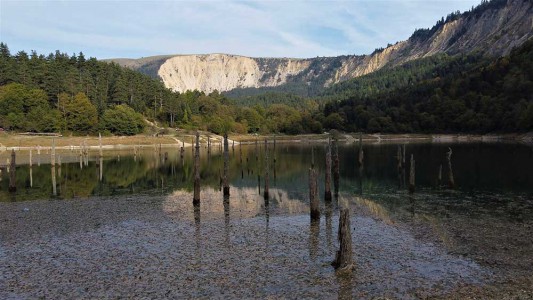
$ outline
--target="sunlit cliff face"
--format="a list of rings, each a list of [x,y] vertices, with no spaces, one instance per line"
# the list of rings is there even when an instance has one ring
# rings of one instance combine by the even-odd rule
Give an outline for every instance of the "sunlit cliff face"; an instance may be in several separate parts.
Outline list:
[[[160,78],[166,87],[175,91],[198,90],[208,93],[217,90],[221,92],[239,88],[275,87],[288,83],[305,84],[311,86],[326,86],[370,73],[387,66],[396,66],[416,59],[444,53],[451,55],[477,52],[495,57],[509,54],[513,48],[520,45],[533,36],[532,18],[533,4],[526,0],[509,1],[504,7],[486,10],[475,14],[462,14],[437,27],[432,31],[428,30],[401,42],[391,41],[390,45],[368,55],[347,55],[335,57],[319,57],[303,59],[289,58],[256,58],[225,54],[187,55],[149,57],[140,59],[120,59],[112,60],[121,65],[140,70],[151,70],[148,75]]]

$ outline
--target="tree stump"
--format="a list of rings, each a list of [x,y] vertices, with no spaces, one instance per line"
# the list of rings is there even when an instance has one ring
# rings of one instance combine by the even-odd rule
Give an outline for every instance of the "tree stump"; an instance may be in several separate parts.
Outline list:
[[[449,146],[449,150],[447,153],[448,171],[448,187],[452,189],[455,187],[455,183],[453,173],[451,159],[452,154],[452,150]]]
[[[348,208],[342,208],[339,215],[339,224],[338,233],[339,249],[336,254],[335,260],[332,263],[338,274],[347,274],[351,273],[353,268],[352,245],[351,233],[350,222],[350,214]]]
[[[265,199],[269,199],[269,166],[268,147],[268,142],[265,138],[265,178],[264,197]]]
[[[230,191],[228,179],[229,158],[228,141],[228,137],[226,133],[224,136],[224,160],[223,181],[223,195],[228,196],[230,195]]]
[[[17,188],[16,187],[16,155],[14,149],[12,149],[10,165],[9,170],[9,175],[10,179],[9,182],[9,192],[16,192]]]
[[[194,152],[194,187],[193,204],[199,204],[200,202],[200,147],[199,138],[200,140],[199,132],[196,132],[196,144]]]
[[[332,161],[331,152],[331,144],[329,138],[328,140],[327,148],[326,152],[325,173],[325,201],[329,203],[332,199],[331,186],[331,165]]]
[[[334,192],[336,196],[339,194],[339,182],[340,178],[339,169],[340,168],[339,163],[338,145],[338,141],[336,138],[334,142],[333,162],[333,172],[334,188]]]
[[[409,193],[414,193],[415,191],[415,162],[413,154],[411,154],[410,168],[409,185]]]
[[[317,172],[315,169],[311,168],[309,170],[309,185],[310,207],[310,214],[311,220],[319,220],[320,218],[320,211],[318,195]]]

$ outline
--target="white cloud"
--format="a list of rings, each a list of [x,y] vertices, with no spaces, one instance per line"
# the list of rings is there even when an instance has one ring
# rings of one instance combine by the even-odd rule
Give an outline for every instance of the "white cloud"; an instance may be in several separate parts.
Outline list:
[[[159,1],[22,1],[1,0],[0,5],[0,39],[8,44],[12,51],[35,49],[39,52],[48,53],[57,49],[69,53],[82,51],[88,55],[101,58],[118,57],[137,57],[163,54],[220,52],[254,56],[310,57],[346,54],[367,54],[375,48],[407,38],[415,28],[430,27],[441,17],[453,11],[468,9],[479,1],[421,1],[417,0],[359,1]]]

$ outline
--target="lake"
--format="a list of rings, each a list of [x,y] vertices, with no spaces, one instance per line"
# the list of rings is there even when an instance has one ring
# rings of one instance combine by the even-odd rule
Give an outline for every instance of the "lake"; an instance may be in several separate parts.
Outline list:
[[[420,142],[363,144],[364,162],[361,168],[357,162],[358,144],[339,144],[340,178],[339,193],[331,203],[324,202],[325,145],[317,143],[269,143],[269,200],[263,198],[266,165],[264,143],[229,146],[230,197],[225,199],[222,194],[223,155],[216,144],[209,153],[204,145],[201,150],[201,203],[198,208],[192,205],[193,175],[192,148],[186,148],[182,158],[178,148],[145,147],[136,155],[130,150],[106,150],[101,160],[94,149],[81,161],[77,151],[57,150],[62,165],[55,167],[56,187],[54,192],[49,153],[34,151],[30,169],[28,151],[17,151],[16,192],[9,192],[9,174],[3,169],[0,185],[0,298],[80,298],[139,297],[158,298],[193,297],[258,298],[271,297],[306,298],[349,298],[396,297],[409,299],[428,296],[453,297],[478,293],[479,288],[496,291],[522,289],[531,296],[533,260],[533,146],[515,143],[436,143]],[[355,268],[352,276],[336,276],[331,264],[337,248],[338,203],[347,203],[350,207]],[[318,224],[309,221],[308,171],[312,161],[318,171],[322,218]],[[410,154],[415,158],[415,193],[408,193]],[[405,150],[407,168],[398,169],[398,146]],[[450,169],[446,156],[450,148],[454,187],[449,186]],[[0,154],[0,162],[5,163],[11,153]]]

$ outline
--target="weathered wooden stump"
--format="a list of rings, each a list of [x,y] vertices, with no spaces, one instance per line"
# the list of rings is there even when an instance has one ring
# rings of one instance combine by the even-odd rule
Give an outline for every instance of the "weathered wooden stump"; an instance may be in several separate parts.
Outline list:
[[[325,201],[329,203],[332,199],[331,186],[331,166],[332,162],[331,151],[331,144],[329,138],[326,150],[325,171]]]
[[[196,132],[196,144],[194,154],[194,187],[193,204],[198,204],[199,206],[200,200],[200,145],[199,138],[200,140],[199,132]]]
[[[265,138],[265,179],[264,196],[265,199],[269,199],[269,166],[268,147],[268,142]]]
[[[414,193],[415,191],[415,161],[414,156],[415,155],[411,154],[410,167],[409,186],[409,193]]]
[[[338,274],[347,274],[351,273],[354,266],[353,264],[352,249],[351,229],[350,226],[350,214],[348,208],[341,208],[339,216],[339,224],[338,233],[339,249],[336,254],[335,260],[332,263]]]
[[[99,156],[102,157],[103,155],[102,142],[101,133],[99,133]]]
[[[320,211],[318,193],[318,189],[317,172],[315,169],[311,168],[309,170],[309,186],[310,208],[310,214],[311,220],[319,220],[320,218]]]
[[[228,137],[226,133],[224,136],[224,160],[223,181],[223,195],[227,195],[226,196],[230,195],[230,191],[228,179],[229,158],[228,141]]]
[[[339,167],[340,168],[339,162],[338,145],[338,141],[336,138],[334,141],[333,163],[333,173],[334,187],[334,191],[335,195],[339,195],[340,173]]]
[[[9,192],[16,192],[17,189],[16,184],[16,155],[14,149],[12,149],[10,165],[9,170],[9,179],[10,177],[9,184],[9,189],[8,187]]]
[[[449,146],[449,150],[447,153],[448,171],[448,187],[452,189],[455,187],[455,183],[453,173],[451,159],[452,154],[452,150]]]

